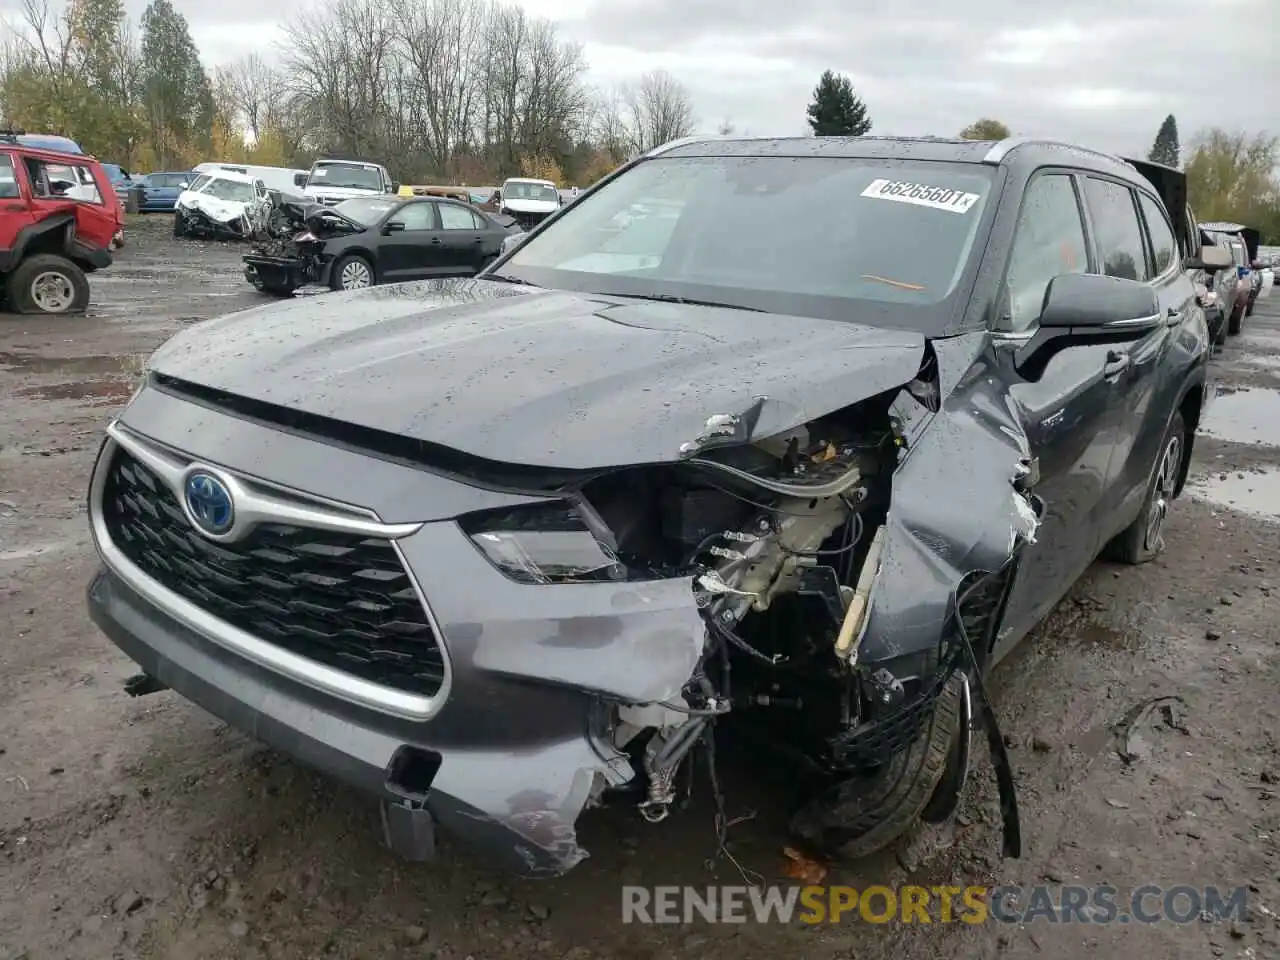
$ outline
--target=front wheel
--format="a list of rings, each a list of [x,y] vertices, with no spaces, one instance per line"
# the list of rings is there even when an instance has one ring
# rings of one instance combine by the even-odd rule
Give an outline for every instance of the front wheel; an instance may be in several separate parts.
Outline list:
[[[84,312],[91,298],[89,283],[83,270],[65,257],[52,254],[38,254],[23,260],[8,278],[6,292],[9,305],[16,313],[55,315]]]
[[[962,733],[964,678],[956,673],[940,693],[928,722],[916,738],[874,772],[838,783],[813,797],[790,818],[791,831],[825,855],[846,860],[863,858],[885,848],[914,828],[926,815],[947,769],[953,745]]]
[[[1103,555],[1116,562],[1134,565],[1150,561],[1160,554],[1165,547],[1164,530],[1168,512],[1182,478],[1184,461],[1188,454],[1188,447],[1185,423],[1181,413],[1175,412],[1163,441],[1142,509],[1135,521],[1107,545]]]
[[[372,286],[374,282],[373,266],[363,257],[357,254],[349,254],[338,259],[333,265],[330,277],[330,286],[334,291],[363,289]]]

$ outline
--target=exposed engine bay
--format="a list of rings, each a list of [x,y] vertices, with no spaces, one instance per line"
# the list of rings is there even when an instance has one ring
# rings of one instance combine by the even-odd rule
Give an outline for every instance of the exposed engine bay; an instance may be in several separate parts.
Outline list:
[[[858,660],[875,578],[882,562],[894,475],[908,442],[893,412],[895,398],[906,392],[920,409],[937,409],[937,387],[929,359],[919,377],[909,384],[783,433],[744,444],[754,411],[712,416],[701,435],[684,444],[680,463],[607,472],[579,486],[577,502],[557,520],[550,512],[485,518],[468,533],[506,574],[533,584],[690,576],[706,631],[705,648],[679,697],[656,703],[612,705],[612,741],[643,774],[624,789],[651,823],[665,819],[677,799],[677,779],[697,746],[710,744],[717,723],[760,746],[816,791],[875,772],[922,735],[946,686],[966,671],[959,632],[969,630],[974,647],[986,648],[1010,577],[969,577],[970,613],[986,602],[986,612],[960,621],[955,634],[939,633],[935,650],[917,651],[894,671]],[[964,686],[965,720],[950,781],[938,789],[958,793],[967,763],[969,692]],[[1024,527],[1012,547],[1033,539],[1036,520],[1030,500],[1010,489]],[[956,797],[942,797],[934,805],[949,815]],[[562,566],[541,559],[555,552]],[[546,541],[562,538],[554,552]]]
[[[285,295],[304,285],[322,282],[327,259],[323,255],[326,240],[363,231],[365,226],[318,202],[298,197],[280,196],[273,204],[269,218],[250,254],[244,257],[246,279],[260,290]]]

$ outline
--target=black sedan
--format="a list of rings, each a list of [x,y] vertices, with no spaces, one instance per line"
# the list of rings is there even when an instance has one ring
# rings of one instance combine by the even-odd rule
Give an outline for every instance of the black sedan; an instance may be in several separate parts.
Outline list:
[[[277,205],[269,238],[244,257],[246,280],[271,295],[288,296],[301,286],[318,283],[339,290],[357,289],[383,283],[441,277],[462,277],[476,275],[497,257],[511,228],[469,205],[441,198],[374,197],[351,199],[330,208],[295,198],[281,198]]]

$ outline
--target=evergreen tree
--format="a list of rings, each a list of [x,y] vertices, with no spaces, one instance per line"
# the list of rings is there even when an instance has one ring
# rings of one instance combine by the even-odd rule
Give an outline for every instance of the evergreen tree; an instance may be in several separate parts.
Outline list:
[[[1175,117],[1171,114],[1165,118],[1160,128],[1147,158],[1151,161],[1175,168],[1180,167],[1180,150],[1179,139]]]
[[[807,108],[808,122],[815,136],[861,136],[870,132],[872,125],[865,103],[857,96],[848,77],[827,70],[822,75],[814,91],[813,99]]]
[[[202,153],[210,148],[214,109],[212,87],[201,63],[185,17],[174,8],[170,0],[152,0],[142,15],[142,67],[140,81],[142,97],[151,128],[152,147],[161,170],[172,166],[185,148],[196,146]]]

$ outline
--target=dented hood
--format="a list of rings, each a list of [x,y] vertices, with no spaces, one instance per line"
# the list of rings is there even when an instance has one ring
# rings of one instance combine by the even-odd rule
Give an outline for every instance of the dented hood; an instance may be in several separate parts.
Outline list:
[[[839,322],[700,306],[532,290],[498,282],[459,280],[392,285],[265,306],[188,328],[166,343],[150,361],[153,371],[239,396],[444,446],[498,462],[575,469],[680,459],[680,446],[698,437],[711,415],[743,413],[764,396],[751,436],[764,437],[912,380],[925,350],[923,335]]]
[[[199,211],[215,221],[225,223],[245,217],[249,205],[243,202],[222,200],[203,194],[190,191],[183,191],[175,202],[178,207]]]

